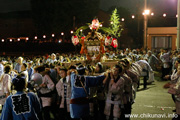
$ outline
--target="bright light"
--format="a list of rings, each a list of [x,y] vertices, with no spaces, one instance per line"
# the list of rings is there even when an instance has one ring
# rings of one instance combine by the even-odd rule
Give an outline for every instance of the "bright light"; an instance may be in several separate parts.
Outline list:
[[[176,15],[176,18],[178,18],[178,15]]]
[[[136,18],[134,17],[136,16],[132,15],[132,19]]]
[[[34,39],[37,39],[37,36],[35,36]]]
[[[126,19],[122,18],[121,20],[124,21]]]
[[[20,41],[20,38],[18,38],[17,41]]]
[[[43,35],[43,38],[46,38],[46,35]]]
[[[26,36],[26,40],[29,40],[28,36],[27,38]]]
[[[2,39],[2,42],[4,42],[4,39]]]
[[[55,37],[54,33],[53,35],[52,33],[52,37]]]
[[[142,14],[143,15],[145,15],[144,11]]]
[[[100,24],[100,28],[101,27],[104,25]]]
[[[57,42],[60,43],[62,42],[62,39],[61,39]]]
[[[110,23],[111,24],[113,24],[112,20]]]
[[[10,42],[12,42],[12,39],[10,39]]]
[[[83,30],[84,29],[80,29],[81,33]]]
[[[149,15],[150,14],[150,10],[146,10],[143,12],[147,15]]]
[[[71,29],[70,33],[73,34],[73,31]]]
[[[166,14],[164,12],[163,17],[166,17]]]
[[[61,33],[62,37],[64,34],[62,31]]]
[[[154,13],[151,13],[151,16],[154,16]]]

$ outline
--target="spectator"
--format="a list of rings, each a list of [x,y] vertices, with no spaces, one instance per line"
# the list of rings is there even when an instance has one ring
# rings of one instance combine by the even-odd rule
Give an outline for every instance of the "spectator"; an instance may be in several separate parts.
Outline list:
[[[26,82],[28,82],[29,78],[27,68],[27,64],[25,63],[24,62],[21,66],[21,73],[25,75]]]
[[[67,76],[67,69],[63,68],[60,69],[60,74],[59,74],[61,78],[57,84],[56,83],[56,88],[58,93],[59,99],[58,104],[59,102],[59,120],[64,119],[62,120],[68,119],[66,120],[70,120],[70,110],[69,105],[70,105],[71,89],[69,85],[67,85],[69,84],[67,83],[71,81],[68,81]]]
[[[1,59],[0,62],[0,77],[2,75],[4,71],[4,67]]]
[[[24,58],[20,57],[17,59],[17,64],[15,66],[14,70],[16,70],[16,72],[20,73],[21,71],[21,67],[23,63],[23,59]]]
[[[33,62],[32,61],[28,61],[28,65],[27,69],[28,73],[28,81],[30,81],[31,77],[34,72],[33,68],[32,67]]]
[[[2,108],[8,95],[10,95],[11,87],[11,76],[9,75],[11,71],[11,66],[10,65],[6,65],[4,68],[4,74],[2,74],[0,81],[0,103],[2,106]]]

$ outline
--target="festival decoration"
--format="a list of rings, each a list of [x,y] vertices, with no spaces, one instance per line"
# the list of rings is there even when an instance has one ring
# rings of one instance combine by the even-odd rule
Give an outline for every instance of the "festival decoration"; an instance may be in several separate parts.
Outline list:
[[[117,13],[117,9],[115,9],[112,13],[110,20],[113,24],[110,24],[110,28],[111,30],[110,35],[112,35],[112,36],[117,38],[120,37],[121,33],[123,29],[122,30],[122,26],[121,26],[119,21],[120,21],[119,15]]]
[[[105,46],[109,46],[110,45],[112,41],[112,37],[108,36],[105,38]]]
[[[72,43],[76,46],[79,42],[78,36],[72,36]]]
[[[118,46],[118,43],[116,38],[113,38],[112,41],[111,46],[115,48],[119,47]]]
[[[111,47],[116,48],[118,47],[118,43],[117,38],[120,37],[121,32],[123,29],[121,28],[120,21],[119,17],[117,13],[117,12],[116,8],[111,16],[110,22],[111,21],[110,27],[102,27],[102,22],[101,24],[97,18],[96,18],[92,20],[91,25],[89,22],[88,26],[83,26],[79,28],[74,32],[74,36],[72,36],[72,42],[75,46],[76,45],[79,43],[83,46],[81,46],[80,54],[85,54],[88,61],[100,61],[100,60],[102,56],[104,52],[105,54],[105,46],[113,46]],[[89,27],[90,31],[86,31]],[[84,35],[84,33],[89,33],[86,35]],[[101,30],[101,32],[97,31],[100,30]]]
[[[92,23],[93,24],[89,25],[90,29],[94,29],[95,30],[99,29],[100,25],[99,20],[98,19],[94,19],[93,18]]]

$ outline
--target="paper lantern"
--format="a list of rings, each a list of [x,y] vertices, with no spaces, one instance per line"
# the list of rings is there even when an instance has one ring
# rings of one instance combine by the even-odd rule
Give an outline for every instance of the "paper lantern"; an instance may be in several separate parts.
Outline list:
[[[85,38],[85,36],[81,37],[82,40],[86,39]]]
[[[116,38],[113,38],[111,44],[111,46],[115,48],[118,47],[118,43]]]
[[[91,28],[89,29],[94,29],[95,30],[99,28],[100,24],[99,25],[99,20],[98,19],[94,19],[93,18],[92,23],[89,27]]]
[[[112,37],[108,36],[105,38],[105,46],[109,46],[110,45],[112,41]]]
[[[75,46],[76,45],[79,43],[79,40],[77,36],[72,36],[72,42]]]

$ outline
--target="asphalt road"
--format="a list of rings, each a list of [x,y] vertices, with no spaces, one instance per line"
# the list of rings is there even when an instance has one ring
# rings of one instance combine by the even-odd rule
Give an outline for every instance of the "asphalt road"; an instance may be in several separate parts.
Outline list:
[[[167,89],[164,89],[163,86],[164,84],[168,82],[169,81],[161,81],[160,77],[157,76],[161,76],[159,74],[155,74],[156,77],[155,78],[156,80],[152,84],[147,86],[148,89],[144,90],[143,87],[142,82],[143,84],[143,80],[141,80],[141,84],[139,89],[137,93],[137,98],[136,96],[135,102],[132,107],[132,113],[131,120],[171,120],[173,116],[173,114],[172,110],[176,109],[175,108],[175,105],[171,97],[171,94],[167,93]]]

